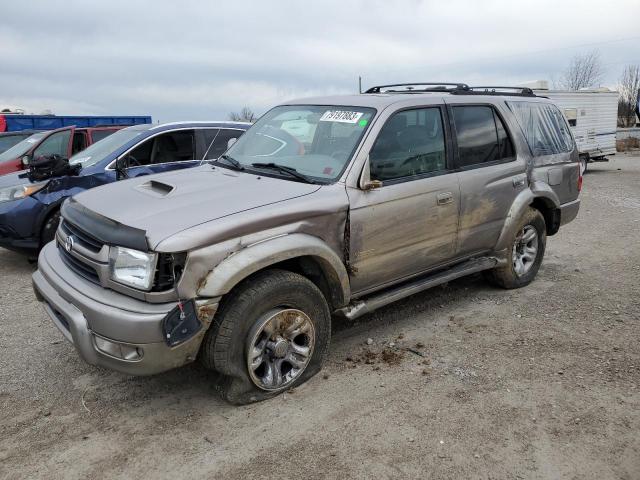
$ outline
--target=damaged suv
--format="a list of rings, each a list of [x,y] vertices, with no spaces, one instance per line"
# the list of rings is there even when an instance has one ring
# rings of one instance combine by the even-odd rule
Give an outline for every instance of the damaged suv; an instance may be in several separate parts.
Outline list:
[[[407,84],[375,87],[363,94],[305,99],[277,106],[262,116],[224,155],[201,167],[119,182],[79,194],[64,203],[56,239],[42,250],[33,280],[35,292],[54,323],[87,362],[131,374],[154,374],[198,360],[222,375],[217,387],[228,401],[239,404],[265,399],[308,380],[320,370],[328,352],[332,318],[355,318],[384,305],[456,278],[483,270],[490,281],[507,289],[525,286],[534,279],[542,261],[547,238],[576,217],[582,180],[574,141],[563,115],[553,104],[525,89],[470,87],[464,84]]]

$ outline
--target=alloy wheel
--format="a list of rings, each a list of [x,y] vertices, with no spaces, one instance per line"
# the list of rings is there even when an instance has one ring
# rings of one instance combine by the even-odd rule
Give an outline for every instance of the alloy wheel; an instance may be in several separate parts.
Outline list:
[[[247,367],[252,382],[259,388],[270,391],[276,391],[285,389],[293,383],[304,371],[310,362],[313,352],[315,340],[315,329],[310,317],[300,310],[288,308],[281,308],[269,312],[260,318],[250,333],[247,351]]]

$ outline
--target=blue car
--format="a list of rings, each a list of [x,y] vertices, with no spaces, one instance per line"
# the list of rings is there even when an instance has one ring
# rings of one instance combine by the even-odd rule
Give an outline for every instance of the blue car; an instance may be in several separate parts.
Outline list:
[[[47,243],[53,239],[59,222],[59,208],[65,199],[85,190],[122,179],[196,166],[204,160],[216,159],[227,150],[229,145],[249,128],[250,124],[237,122],[187,122],[156,125],[151,124],[137,125],[120,130],[73,156],[68,161],[60,159],[65,168],[42,168],[37,171],[34,164],[28,172],[19,172],[0,176],[0,246],[33,256]]]

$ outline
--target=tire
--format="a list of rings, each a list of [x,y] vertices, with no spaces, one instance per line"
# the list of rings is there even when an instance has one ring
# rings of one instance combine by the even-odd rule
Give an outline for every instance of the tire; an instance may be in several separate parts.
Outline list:
[[[544,218],[540,211],[529,207],[518,223],[518,226],[513,234],[508,251],[506,265],[487,271],[485,276],[492,283],[506,289],[520,288],[527,285],[533,281],[539,269],[543,259],[546,246],[546,226]],[[535,243],[535,257],[530,253]],[[527,238],[532,238],[526,244],[522,241]],[[525,262],[523,257],[530,258]],[[535,237],[530,236],[535,232]]]
[[[57,210],[49,215],[46,219],[41,230],[40,245],[40,250],[48,243],[54,240],[56,232],[60,222],[60,212],[61,211]]]
[[[223,301],[202,344],[199,357],[205,367],[219,372],[225,377],[215,385],[217,390],[226,401],[239,405],[264,400],[303,383],[320,371],[328,353],[331,330],[331,316],[327,301],[318,287],[305,277],[292,272],[274,269],[258,273],[239,284]],[[286,338],[289,331],[298,336]],[[307,352],[306,356],[298,354]]]

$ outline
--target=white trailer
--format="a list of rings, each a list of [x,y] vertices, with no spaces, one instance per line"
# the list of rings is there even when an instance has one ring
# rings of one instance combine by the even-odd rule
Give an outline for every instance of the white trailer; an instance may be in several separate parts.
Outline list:
[[[616,137],[618,102],[618,92],[610,90],[608,88],[584,89],[576,91],[562,90],[549,90],[548,82],[543,80],[524,84],[519,86],[532,88],[536,95],[547,97],[557,105],[566,117],[576,141],[582,164],[583,172],[587,170],[587,163],[595,161],[608,161],[606,155],[614,155],[616,151]]]

